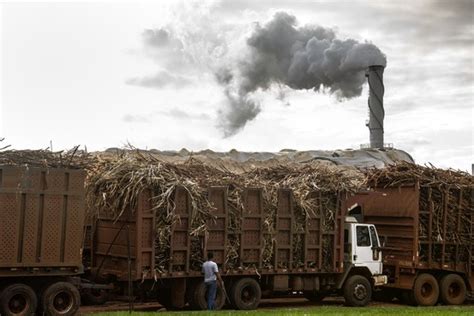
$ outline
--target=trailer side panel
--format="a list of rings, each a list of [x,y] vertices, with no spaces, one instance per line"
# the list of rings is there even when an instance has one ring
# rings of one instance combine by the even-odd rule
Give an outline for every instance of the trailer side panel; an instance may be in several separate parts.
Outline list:
[[[8,166],[0,166],[0,243],[2,247],[0,254],[0,276],[43,275],[63,275],[80,273],[83,269],[82,265],[81,250],[83,234],[85,207],[84,202],[84,182],[85,172],[80,170]]]

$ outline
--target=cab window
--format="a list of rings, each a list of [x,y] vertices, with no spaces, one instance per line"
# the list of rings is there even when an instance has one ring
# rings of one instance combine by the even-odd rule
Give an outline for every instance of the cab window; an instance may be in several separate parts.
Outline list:
[[[370,238],[369,234],[369,230],[367,226],[358,226],[356,227],[357,241],[357,246],[361,246],[362,247],[367,246],[371,246]]]
[[[370,234],[372,241],[372,245],[373,243],[374,247],[378,247],[380,246],[378,241],[376,232],[374,227],[372,226],[370,226]]]

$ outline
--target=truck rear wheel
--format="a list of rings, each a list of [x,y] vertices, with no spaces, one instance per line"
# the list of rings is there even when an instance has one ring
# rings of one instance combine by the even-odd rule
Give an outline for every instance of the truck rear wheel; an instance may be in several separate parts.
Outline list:
[[[415,281],[413,289],[413,298],[417,305],[424,306],[432,306],[436,304],[438,300],[439,296],[439,287],[436,279],[432,275],[427,273],[423,273],[418,276]]]
[[[346,280],[343,291],[345,300],[347,305],[352,306],[366,306],[371,299],[372,291],[371,285],[369,281],[364,277],[360,275],[353,275]]]
[[[57,282],[48,286],[43,293],[42,298],[42,305],[44,313],[47,315],[55,316],[56,315],[75,315],[79,309],[80,303],[80,294],[78,290],[75,286],[70,283],[64,282]]]
[[[37,298],[35,293],[31,287],[24,284],[17,283],[8,286],[1,291],[0,296],[0,315],[13,316],[11,315],[19,316],[34,315],[36,311],[37,307]]]
[[[236,309],[243,310],[252,310],[257,308],[260,302],[261,296],[261,290],[260,286],[257,281],[251,278],[244,278],[239,280],[233,285],[231,290],[230,297],[232,304]]]
[[[440,295],[442,302],[448,305],[459,305],[463,304],[466,298],[466,286],[464,280],[459,275],[455,274],[448,274],[441,279],[440,284]]]
[[[207,292],[205,283],[202,281],[195,286],[192,298],[191,306],[198,309],[205,310],[207,309]],[[226,298],[223,289],[219,285],[216,292],[215,309],[218,310],[222,309],[225,303]]]

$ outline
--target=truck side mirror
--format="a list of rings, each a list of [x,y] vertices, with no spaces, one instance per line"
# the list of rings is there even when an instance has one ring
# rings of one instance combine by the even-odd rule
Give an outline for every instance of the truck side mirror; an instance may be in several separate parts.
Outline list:
[[[385,247],[387,243],[387,238],[388,240],[387,236],[384,236],[382,244],[382,247]]]

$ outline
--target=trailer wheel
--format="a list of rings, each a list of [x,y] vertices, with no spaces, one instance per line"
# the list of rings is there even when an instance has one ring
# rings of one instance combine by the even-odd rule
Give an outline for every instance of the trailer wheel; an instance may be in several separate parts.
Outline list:
[[[80,303],[80,294],[77,288],[73,285],[69,283],[65,282],[57,282],[48,286],[43,293],[42,298],[42,303],[44,314],[53,316],[57,315],[75,315],[79,309]]]
[[[440,295],[442,302],[448,305],[459,305],[463,304],[466,298],[466,286],[464,280],[459,275],[455,274],[448,274],[441,279],[440,284]]]
[[[257,308],[260,302],[261,294],[261,290],[260,286],[257,281],[251,278],[244,278],[237,281],[232,287],[230,297],[232,304],[236,309],[243,310],[252,310]]]
[[[353,275],[346,280],[343,291],[345,300],[347,305],[352,306],[366,306],[371,299],[372,291],[370,282],[364,277],[360,275]]]
[[[37,298],[35,293],[31,287],[23,284],[18,283],[10,285],[3,289],[0,294],[0,315],[4,315],[9,316],[14,315],[19,316],[34,315],[36,311],[37,307]]]
[[[416,278],[413,290],[413,298],[417,305],[424,306],[432,306],[436,304],[438,300],[439,294],[439,287],[436,279],[431,274],[425,273],[420,275]]]
[[[192,300],[190,304],[193,308],[203,310],[207,310],[207,292],[205,283],[202,281],[196,285],[192,296]],[[215,310],[221,310],[225,304],[225,295],[223,290],[219,285],[216,292]]]

